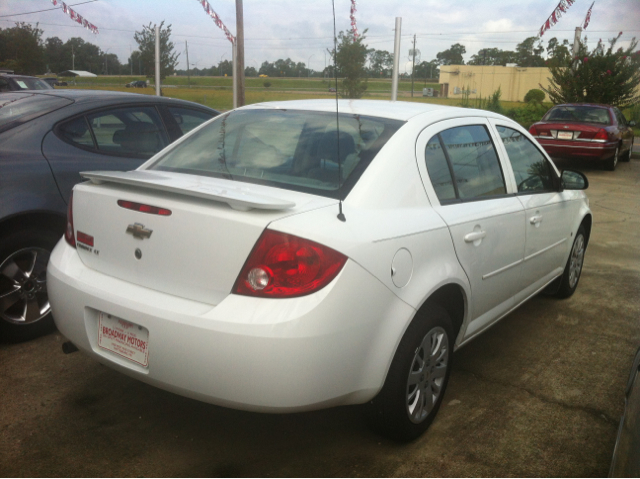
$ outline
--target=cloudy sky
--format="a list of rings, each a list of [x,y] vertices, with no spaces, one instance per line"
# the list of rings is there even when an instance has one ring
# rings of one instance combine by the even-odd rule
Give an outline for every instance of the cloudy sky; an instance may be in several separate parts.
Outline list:
[[[393,52],[395,17],[402,17],[401,71],[407,68],[408,54],[414,35],[423,60],[435,59],[435,54],[461,42],[466,48],[465,61],[482,48],[497,48],[511,50],[526,37],[535,36],[560,0],[522,0],[516,1],[494,0],[358,0],[356,18],[359,31],[368,30],[365,43],[371,48]],[[198,0],[67,0],[67,5],[98,27],[100,33],[95,35],[75,23],[49,0],[0,0],[0,28],[8,28],[18,21],[37,23],[44,31],[43,38],[58,36],[63,41],[76,36],[97,45],[104,51],[117,54],[122,63],[126,63],[131,51],[137,49],[133,34],[144,25],[164,22],[172,25],[172,39],[180,55],[178,68],[186,68],[185,41],[189,42],[189,60],[193,67],[207,68],[231,57],[231,46],[224,34],[205,12]],[[258,68],[262,62],[289,58],[309,65],[313,70],[322,70],[329,60],[326,50],[332,44],[333,24],[331,0],[244,0],[245,46],[245,65]],[[599,38],[608,39],[623,31],[620,46],[626,46],[633,37],[640,37],[640,0],[596,0],[586,35],[593,46]],[[573,41],[575,27],[581,25],[593,0],[575,0],[574,4],[552,29],[543,35],[544,45],[552,37]],[[236,31],[235,0],[208,0],[211,6],[234,35]],[[337,31],[350,29],[350,0],[335,0]]]

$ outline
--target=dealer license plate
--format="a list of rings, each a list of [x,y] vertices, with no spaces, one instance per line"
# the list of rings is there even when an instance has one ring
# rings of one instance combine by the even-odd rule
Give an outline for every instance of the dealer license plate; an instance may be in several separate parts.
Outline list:
[[[558,139],[567,140],[572,140],[573,138],[573,132],[569,132],[559,131],[558,134]]]
[[[136,363],[146,367],[148,364],[148,345],[149,332],[146,328],[102,312],[99,315],[98,345],[102,348],[110,351]]]

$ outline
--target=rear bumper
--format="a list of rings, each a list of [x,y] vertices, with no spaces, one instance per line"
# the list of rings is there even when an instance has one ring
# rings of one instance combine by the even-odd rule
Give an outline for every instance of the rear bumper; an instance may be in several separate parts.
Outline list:
[[[262,299],[231,295],[215,306],[184,299],[151,290],[99,273],[84,266],[75,250],[62,240],[53,251],[48,268],[48,291],[57,328],[81,350],[102,363],[147,383],[185,396],[223,406],[262,412],[288,412],[316,409],[337,405],[363,403],[374,397],[382,386],[394,352],[414,310],[353,261],[348,261],[339,276],[329,285],[317,293],[302,298],[284,299]],[[98,318],[100,311],[148,328],[149,364],[145,368],[98,346]]]
[[[596,161],[603,161],[612,158],[618,145],[616,142],[611,142],[579,141],[559,140],[536,136],[535,138],[551,157],[571,159],[573,158],[586,159]]]

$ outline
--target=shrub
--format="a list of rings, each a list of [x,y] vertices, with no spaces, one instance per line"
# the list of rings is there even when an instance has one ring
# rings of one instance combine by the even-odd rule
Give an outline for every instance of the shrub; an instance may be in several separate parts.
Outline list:
[[[509,109],[505,115],[511,118],[527,129],[534,123],[541,120],[545,113],[547,112],[548,108],[540,103],[531,100],[525,107]]]
[[[532,89],[527,92],[523,100],[527,103],[533,102],[542,103],[544,100],[546,95],[545,94],[542,90],[538,89]]]
[[[269,88],[272,84],[270,82],[266,81],[263,84],[265,88]]]

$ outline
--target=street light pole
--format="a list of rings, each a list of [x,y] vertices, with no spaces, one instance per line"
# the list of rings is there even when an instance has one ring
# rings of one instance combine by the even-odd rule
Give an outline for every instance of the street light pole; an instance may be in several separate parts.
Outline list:
[[[237,100],[237,106],[245,106],[245,90],[244,86],[245,82],[244,63],[244,38],[243,15],[243,4],[242,0],[236,0],[236,26],[237,32],[235,46],[235,65],[234,82],[236,86]]]
[[[309,57],[307,65],[308,67],[308,79],[310,76],[310,70],[311,72],[310,66],[310,62],[311,58],[315,56],[315,54],[313,54]]]

